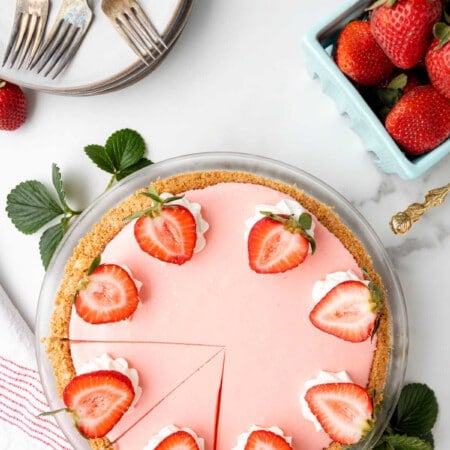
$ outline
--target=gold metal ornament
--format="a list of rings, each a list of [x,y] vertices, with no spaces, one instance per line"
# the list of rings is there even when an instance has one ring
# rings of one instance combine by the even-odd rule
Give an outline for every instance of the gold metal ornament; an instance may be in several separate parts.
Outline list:
[[[409,231],[413,224],[419,220],[425,212],[433,207],[440,206],[444,201],[447,195],[450,191],[450,183],[445,186],[433,189],[428,192],[423,203],[413,203],[404,211],[396,213],[391,219],[390,224],[392,231],[396,234],[403,234]]]

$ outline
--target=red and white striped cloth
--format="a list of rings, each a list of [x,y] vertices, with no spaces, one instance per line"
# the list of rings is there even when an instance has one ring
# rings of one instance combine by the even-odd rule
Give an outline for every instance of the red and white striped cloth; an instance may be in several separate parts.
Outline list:
[[[32,332],[0,286],[0,450],[69,450],[73,449],[58,426],[56,420],[51,416],[39,417],[40,413],[49,410],[37,370],[34,348],[34,340]]]

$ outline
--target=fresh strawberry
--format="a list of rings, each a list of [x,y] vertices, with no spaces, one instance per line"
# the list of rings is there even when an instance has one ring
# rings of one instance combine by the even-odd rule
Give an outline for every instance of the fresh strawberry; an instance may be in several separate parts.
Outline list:
[[[365,86],[371,86],[376,85],[387,79],[394,69],[393,64],[375,40],[370,30],[370,24],[366,21],[356,20],[347,24],[340,33],[337,43],[335,58],[338,67],[351,79],[355,82]]]
[[[25,95],[19,86],[2,80],[0,80],[0,130],[12,131],[18,128],[25,122],[26,118],[27,108]]]
[[[75,376],[63,390],[63,399],[68,411],[72,414],[76,427],[85,437],[93,439],[103,437],[113,428],[130,406],[135,396],[134,390],[130,379],[118,371],[110,370],[101,370]]]
[[[335,441],[344,445],[351,445],[359,442],[372,427],[373,404],[371,399],[366,390],[354,383],[329,383],[325,384],[320,384],[312,387],[305,393],[305,399],[311,411],[317,418],[322,427],[329,436]]]
[[[371,30],[374,37],[386,54],[397,67],[404,69],[412,68],[422,59],[431,41],[433,25],[440,19],[442,11],[442,0],[378,0],[372,6],[372,11],[370,19]]]
[[[450,26],[441,22],[435,25],[434,30],[435,37],[431,45],[426,54],[425,59],[426,68],[431,82],[434,88],[444,96],[450,100]]]
[[[247,440],[244,450],[291,450],[292,448],[286,440],[281,436],[275,433],[268,430],[256,430],[251,432]]]
[[[183,430],[179,430],[168,436],[156,446],[155,450],[199,450],[199,446],[193,436],[189,433]]]
[[[312,323],[321,330],[347,341],[354,342],[361,342],[367,339],[371,334],[374,328],[377,317],[377,312],[379,308],[379,300],[376,294],[372,292],[367,285],[362,282],[355,280],[347,280],[337,285],[329,291],[315,306],[309,316]]]
[[[415,87],[403,96],[388,114],[385,123],[386,128],[388,132],[404,151],[408,156],[417,156],[433,149],[446,140],[450,135],[450,100],[441,95],[436,89],[430,85]]]
[[[305,213],[301,215],[298,221],[292,217],[285,215],[278,215],[270,213],[262,213],[267,216],[255,223],[250,231],[248,238],[248,253],[250,268],[259,273],[277,273],[284,272],[297,266],[303,262],[307,256],[311,244],[312,252],[315,248],[315,244],[311,235],[307,232],[311,227],[311,216]]]
[[[152,206],[144,211],[138,212],[129,218],[139,217],[134,226],[134,234],[137,241],[142,250],[163,261],[180,265],[191,259],[193,254],[197,239],[196,230],[196,222],[192,213],[184,206],[171,203],[182,197],[171,197],[163,200],[152,187],[145,195],[150,197],[153,201]]]
[[[75,299],[75,307],[78,314],[85,321],[93,324],[97,324],[121,321],[131,316],[135,311],[139,303],[138,291],[135,283],[128,272],[120,266],[113,264],[101,264],[96,267],[80,281]]]

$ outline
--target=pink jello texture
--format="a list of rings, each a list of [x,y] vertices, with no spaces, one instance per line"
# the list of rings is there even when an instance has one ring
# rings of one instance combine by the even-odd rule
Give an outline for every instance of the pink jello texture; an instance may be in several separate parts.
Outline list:
[[[306,380],[316,377],[320,369],[335,372],[345,370],[356,384],[367,386],[376,340],[359,343],[349,343],[316,329],[308,318],[313,305],[311,294],[313,284],[331,272],[351,270],[361,276],[361,271],[353,257],[333,234],[316,221],[315,235],[317,251],[296,268],[282,274],[256,274],[248,265],[245,221],[254,215],[257,204],[275,204],[288,196],[261,185],[222,183],[200,190],[186,192],[186,199],[202,204],[202,215],[210,226],[206,234],[206,247],[181,266],[161,262],[142,251],[134,239],[132,223],[128,224],[107,246],[102,256],[102,262],[122,264],[130,268],[134,277],[143,283],[140,295],[142,304],[130,319],[116,324],[91,325],[81,320],[74,311],[70,325],[70,340],[79,341],[71,346],[75,368],[88,359],[106,351],[113,357],[123,357],[139,371],[143,395],[136,408],[119,422],[109,436],[120,450],[141,450],[146,441],[162,427],[171,424],[191,428],[206,440],[206,450],[230,450],[236,443],[237,437],[252,425],[280,427],[286,435],[292,437],[294,449],[318,450],[330,444],[331,440],[324,432],[316,432],[313,424],[303,418],[299,401]],[[163,392],[151,382],[156,375],[155,360],[165,360],[163,370],[174,374]],[[190,365],[185,361],[195,354]],[[163,399],[155,406],[156,397]]]

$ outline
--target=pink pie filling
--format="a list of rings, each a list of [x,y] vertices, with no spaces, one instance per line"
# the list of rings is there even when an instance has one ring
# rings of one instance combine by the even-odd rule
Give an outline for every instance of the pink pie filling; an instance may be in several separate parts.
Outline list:
[[[303,418],[299,401],[306,380],[316,377],[320,369],[335,372],[345,370],[356,384],[367,386],[376,340],[356,344],[343,341],[314,328],[308,317],[313,306],[311,292],[314,282],[324,278],[329,272],[352,270],[360,276],[361,272],[354,259],[335,236],[320,224],[316,223],[315,235],[317,250],[298,267],[282,274],[258,274],[249,269],[245,236],[246,230],[245,221],[254,215],[257,204],[274,204],[288,196],[260,185],[223,183],[202,190],[186,192],[186,199],[202,204],[202,214],[210,227],[206,234],[206,247],[181,266],[161,262],[141,251],[134,238],[133,223],[127,225],[107,246],[101,261],[126,265],[143,285],[140,294],[142,304],[129,320],[114,324],[90,325],[73,313],[70,325],[70,339],[77,342],[72,344],[72,356],[76,369],[85,361],[107,351],[113,358],[124,357],[139,373],[143,394],[135,409],[125,415],[108,436],[120,450],[141,450],[149,438],[167,424],[191,428],[200,436],[205,438],[206,450],[229,450],[236,444],[237,437],[252,425],[280,427],[286,435],[293,437],[293,448],[315,450],[327,446],[332,441],[325,433],[316,431],[313,424]]]

